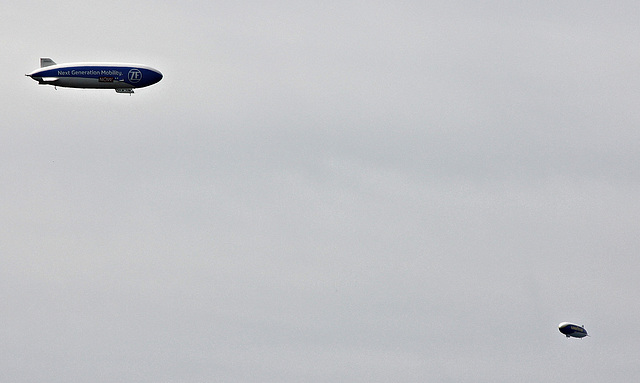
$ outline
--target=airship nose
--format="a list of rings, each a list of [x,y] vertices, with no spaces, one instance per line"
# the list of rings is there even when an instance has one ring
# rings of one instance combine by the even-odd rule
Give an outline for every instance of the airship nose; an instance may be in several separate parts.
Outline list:
[[[156,70],[153,71],[152,80],[151,79],[153,85],[154,84],[160,81],[163,77],[162,73]]]

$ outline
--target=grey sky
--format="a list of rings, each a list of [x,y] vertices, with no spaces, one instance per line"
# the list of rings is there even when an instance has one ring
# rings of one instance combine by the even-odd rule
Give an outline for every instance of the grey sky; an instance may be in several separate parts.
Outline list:
[[[7,382],[370,382],[580,382],[630,381],[640,374],[639,239],[640,154],[639,3],[631,1],[477,2],[331,2],[324,4],[293,2],[56,2],[27,1],[0,7],[3,79],[0,166],[0,260],[0,344],[0,377]],[[164,80],[129,97],[110,91],[62,89],[39,85],[25,76],[47,55],[59,63],[78,61],[142,62],[163,71]],[[561,321],[583,323],[592,337],[566,340],[556,329]]]

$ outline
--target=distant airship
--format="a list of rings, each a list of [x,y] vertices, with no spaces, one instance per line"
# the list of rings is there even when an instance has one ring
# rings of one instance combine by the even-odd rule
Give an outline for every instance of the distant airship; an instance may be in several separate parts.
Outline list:
[[[57,64],[50,58],[40,58],[41,67],[26,75],[37,81],[42,85],[52,85],[56,87],[105,89],[114,89],[118,93],[134,93],[133,89],[152,85],[160,81],[163,77],[160,71],[145,65],[138,64],[85,62],[62,64]]]
[[[559,331],[567,337],[582,338],[588,336],[587,332],[584,327],[585,326],[581,326],[571,323],[567,322],[563,322],[559,324]]]

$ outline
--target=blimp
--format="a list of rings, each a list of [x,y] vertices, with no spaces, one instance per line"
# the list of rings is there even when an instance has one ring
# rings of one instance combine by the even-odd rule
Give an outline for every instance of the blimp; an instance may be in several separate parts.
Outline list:
[[[163,77],[161,72],[149,66],[139,64],[95,62],[81,62],[62,64],[57,64],[50,58],[40,58],[40,68],[26,75],[42,85],[52,85],[57,87],[101,89],[114,89],[118,93],[132,94],[134,88],[143,88],[159,82]]]
[[[563,322],[558,325],[560,332],[568,337],[582,338],[588,336],[588,334],[584,327],[585,326],[581,326],[571,323],[567,322]]]

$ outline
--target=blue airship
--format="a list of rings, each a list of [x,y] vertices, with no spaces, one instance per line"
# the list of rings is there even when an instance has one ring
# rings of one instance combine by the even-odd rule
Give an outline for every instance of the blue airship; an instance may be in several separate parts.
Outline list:
[[[37,81],[42,85],[52,85],[57,87],[105,89],[114,89],[118,93],[134,93],[133,89],[150,86],[160,81],[163,77],[161,72],[148,66],[139,64],[85,62],[62,64],[56,64],[51,58],[40,58],[41,67],[26,75]]]
[[[588,336],[587,332],[584,328],[584,326],[580,326],[572,323],[567,322],[563,322],[559,324],[559,331],[563,334],[568,338],[569,337],[582,338]]]

